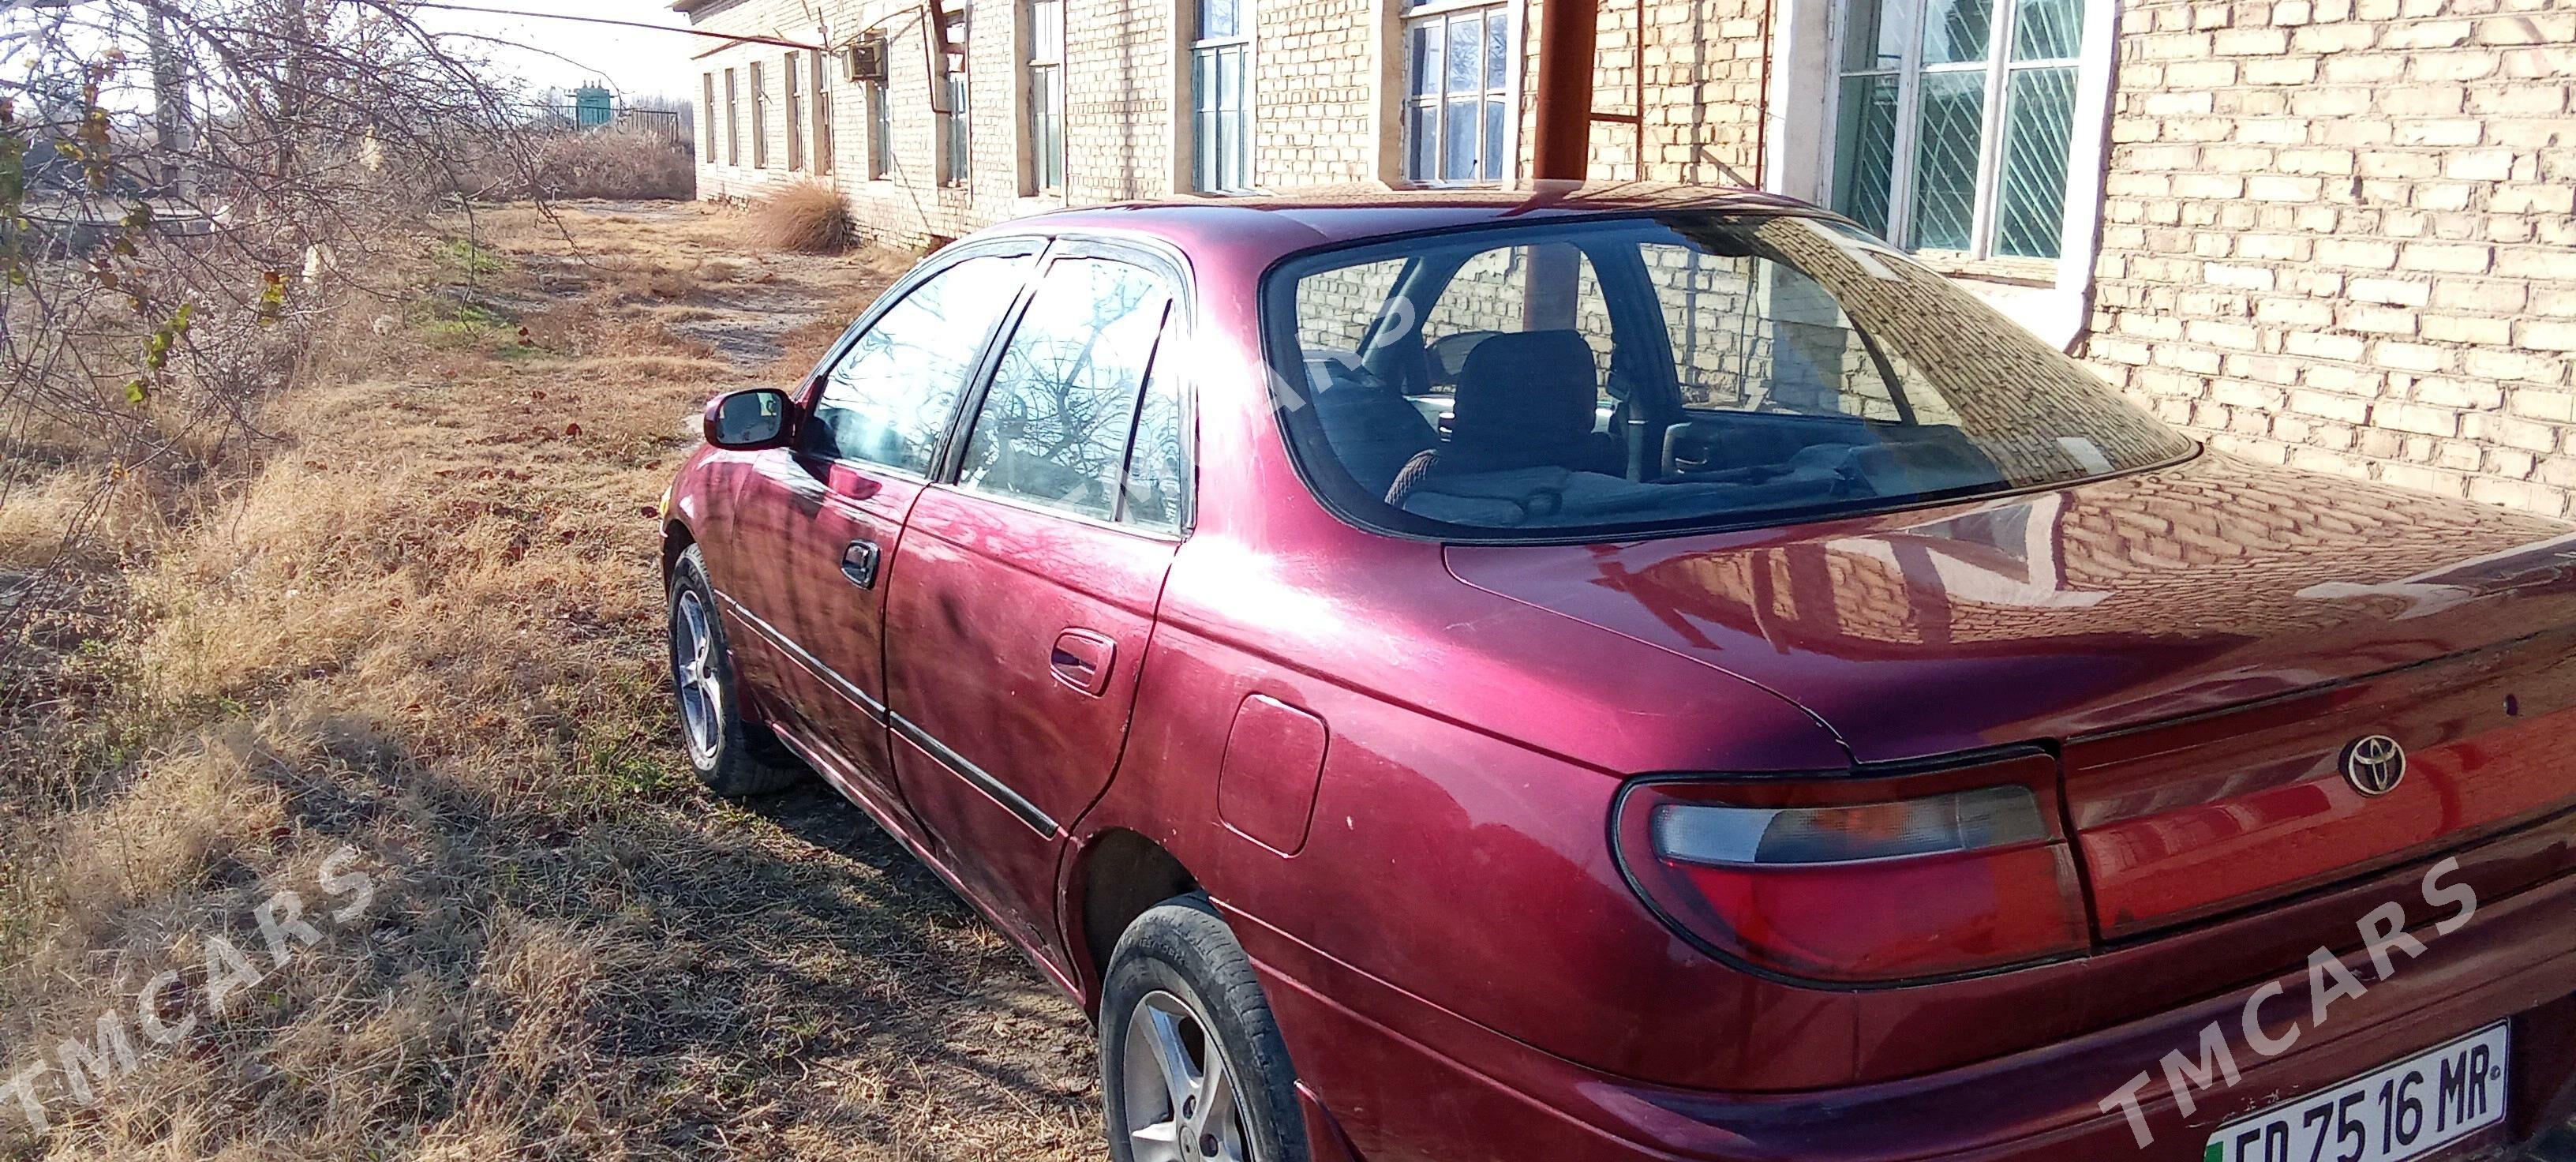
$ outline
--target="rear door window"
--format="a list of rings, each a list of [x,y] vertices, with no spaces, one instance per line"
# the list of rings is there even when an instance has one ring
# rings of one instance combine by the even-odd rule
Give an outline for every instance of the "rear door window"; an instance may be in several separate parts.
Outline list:
[[[878,318],[829,369],[801,439],[808,454],[857,461],[925,476],[991,331],[1022,289],[1033,255],[987,255],[964,259],[921,282]]]
[[[1140,427],[1140,411],[1173,298],[1164,279],[1136,265],[1104,257],[1064,257],[1052,261],[1008,339],[966,441],[957,473],[960,486],[1101,520],[1127,518],[1137,523],[1172,528],[1177,510],[1178,412],[1166,375],[1162,395],[1145,408],[1150,446],[1130,455]]]

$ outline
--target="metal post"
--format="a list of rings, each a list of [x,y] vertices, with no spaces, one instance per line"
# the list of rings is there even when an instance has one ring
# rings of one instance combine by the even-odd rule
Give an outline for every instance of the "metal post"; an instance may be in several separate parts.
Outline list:
[[[1589,125],[1592,119],[1593,72],[1599,19],[1598,0],[1542,0],[1539,25],[1533,177],[1540,179],[1582,180],[1588,176]]]

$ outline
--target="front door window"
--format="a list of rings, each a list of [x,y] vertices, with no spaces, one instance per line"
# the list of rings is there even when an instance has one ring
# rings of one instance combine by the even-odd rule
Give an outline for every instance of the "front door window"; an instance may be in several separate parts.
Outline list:
[[[927,474],[987,336],[1018,293],[1031,260],[1029,255],[969,257],[917,285],[873,324],[827,372],[802,439],[809,454],[891,468],[916,475]]]

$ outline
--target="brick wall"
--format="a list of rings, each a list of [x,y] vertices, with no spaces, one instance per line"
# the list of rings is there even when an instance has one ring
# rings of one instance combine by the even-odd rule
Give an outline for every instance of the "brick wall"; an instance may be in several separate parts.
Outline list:
[[[1169,0],[1066,0],[1067,135],[1067,196],[1074,205],[1158,196],[1171,190],[1171,131],[1174,116],[1173,57],[1169,41],[1176,8]]]
[[[1350,183],[1378,178],[1386,141],[1376,115],[1378,55],[1371,50],[1372,30],[1383,14],[1378,0],[1250,0],[1258,33],[1253,47],[1255,132],[1252,169],[1254,181],[1267,189]]]
[[[2164,417],[2242,455],[2561,516],[2576,491],[2576,390],[2569,377],[2576,336],[2576,182],[2576,14],[2560,0],[2131,0],[2125,5],[2090,359]]]

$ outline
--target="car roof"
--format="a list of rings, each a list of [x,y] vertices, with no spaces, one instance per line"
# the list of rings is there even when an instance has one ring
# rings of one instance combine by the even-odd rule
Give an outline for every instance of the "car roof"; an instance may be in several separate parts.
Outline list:
[[[1159,238],[1192,253],[1211,248],[1283,252],[1389,235],[1502,222],[1672,210],[1822,213],[1804,202],[1752,189],[1655,182],[1598,182],[1542,181],[1515,186],[1462,189],[1397,189],[1371,184],[1230,197],[1180,197],[1135,201],[1047,213],[1006,223],[987,234],[1108,233]]]

